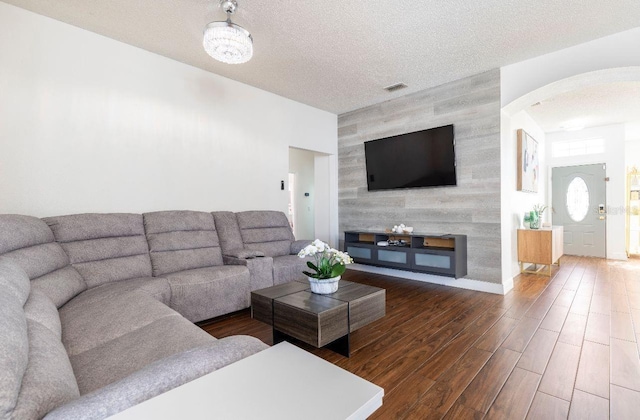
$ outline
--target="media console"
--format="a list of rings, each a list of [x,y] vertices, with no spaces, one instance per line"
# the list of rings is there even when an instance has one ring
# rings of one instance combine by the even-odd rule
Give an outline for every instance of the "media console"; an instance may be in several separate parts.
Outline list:
[[[439,275],[457,278],[464,277],[467,273],[467,235],[450,235],[402,234],[374,232],[368,231],[345,231],[344,249],[357,263]],[[376,244],[390,241],[404,242],[404,245],[395,245],[381,246]]]

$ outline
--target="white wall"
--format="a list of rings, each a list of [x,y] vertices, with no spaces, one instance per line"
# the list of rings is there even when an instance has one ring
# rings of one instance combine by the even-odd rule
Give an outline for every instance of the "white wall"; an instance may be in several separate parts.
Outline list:
[[[337,116],[60,22],[0,2],[0,213],[18,213],[43,216],[82,212],[140,212],[167,209],[220,210],[270,209],[287,211],[287,191],[280,191],[280,181],[287,179],[289,146],[337,155]],[[337,238],[337,225],[330,226],[332,214],[337,214],[337,185],[331,183],[325,199],[319,204],[323,228]],[[323,174],[325,179],[337,178],[337,168],[326,166],[336,174]]]
[[[640,139],[627,139],[625,143],[625,147],[626,167],[630,168],[634,166],[640,170]]]
[[[297,239],[315,239],[315,222],[314,218],[315,208],[315,153],[301,149],[289,148],[289,172],[295,173],[295,181],[293,198],[295,211],[294,228],[294,233]],[[308,193],[308,197],[304,195]]]
[[[329,212],[321,212],[317,209],[327,202],[333,203],[338,202],[338,156],[316,153],[314,166],[315,170],[315,203],[316,207],[315,218],[315,237],[327,242],[333,247],[337,248],[339,245],[339,218],[338,206],[331,207]]]
[[[625,209],[626,204],[625,193],[626,174],[625,167],[625,126],[620,124],[589,128],[577,131],[547,133],[547,161],[550,168],[559,167],[601,163],[606,163],[606,175],[610,179],[606,187],[607,212],[606,225],[607,258],[626,260],[625,244],[626,240],[625,231],[626,218]],[[605,145],[605,153],[585,156],[577,156],[558,158],[552,158],[551,153],[553,142],[587,138],[603,138]],[[549,192],[551,184],[550,170],[548,176]]]
[[[506,106],[526,94],[554,82],[584,73],[619,67],[640,66],[640,27],[543,55],[510,65],[501,68],[501,106]]]
[[[510,283],[513,277],[520,273],[517,259],[517,229],[522,227],[524,212],[532,210],[536,204],[548,205],[547,194],[546,136],[544,132],[526,111],[520,111],[511,117],[502,111],[501,118],[501,204],[502,263],[503,283]],[[540,172],[539,176],[538,193],[530,193],[517,191],[517,129],[523,129],[539,143],[539,164]],[[543,216],[543,222],[550,221],[548,209]]]

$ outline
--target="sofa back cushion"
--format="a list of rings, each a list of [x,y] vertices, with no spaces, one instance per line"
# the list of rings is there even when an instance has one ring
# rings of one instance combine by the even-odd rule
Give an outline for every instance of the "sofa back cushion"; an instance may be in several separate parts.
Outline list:
[[[15,418],[24,419],[40,419],[47,413],[62,405],[80,397],[78,385],[68,356],[60,338],[47,328],[39,323],[28,319],[29,361],[24,375],[18,400],[13,414]]]
[[[69,257],[73,265],[86,281],[88,288],[111,282],[151,276],[151,264],[148,247],[145,237],[142,214],[82,214],[52,217],[44,219],[53,232],[56,240],[62,247]]]
[[[190,211],[161,211],[161,212],[144,213],[144,225],[150,252],[154,277],[186,270],[209,267],[218,266],[223,264],[218,235],[212,214],[204,212]]]
[[[30,290],[30,281],[26,272],[11,259],[2,257],[0,261],[0,346],[0,381],[0,418],[39,419],[52,410],[74,399],[79,398],[78,386],[66,351],[61,341],[59,316],[54,304],[44,293],[37,290]]]
[[[33,288],[24,306],[24,310],[27,320],[30,320],[40,324],[52,332],[57,337],[61,340],[62,334],[62,329],[60,316],[58,310],[50,299],[41,291]]]
[[[87,288],[86,283],[80,275],[70,264],[69,258],[60,245],[56,243],[52,232],[45,222],[35,217],[20,215],[0,215],[0,254],[18,264],[27,274],[31,281],[31,288],[43,291],[58,308]]]
[[[267,257],[276,257],[290,254],[290,250],[291,244],[295,239],[287,217],[283,212],[273,211],[246,211],[236,213],[236,217],[241,234],[243,243],[245,248],[262,251]]]
[[[16,405],[21,386],[23,376],[27,366],[29,349],[27,331],[27,322],[23,307],[28,297],[30,289],[30,284],[28,276],[17,264],[6,258],[0,257],[0,338],[0,377],[0,419],[9,418]]]
[[[223,255],[230,251],[240,250],[244,249],[244,246],[241,233],[235,213],[227,211],[212,212],[220,242],[220,245]]]

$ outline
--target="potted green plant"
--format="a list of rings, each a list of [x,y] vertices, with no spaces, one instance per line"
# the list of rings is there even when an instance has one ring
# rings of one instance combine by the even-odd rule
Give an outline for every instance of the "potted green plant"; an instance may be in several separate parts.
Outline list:
[[[353,263],[352,259],[347,253],[336,250],[318,239],[317,239],[297,253],[300,258],[304,258],[308,256],[312,256],[316,262],[307,261],[307,266],[313,271],[302,271],[308,278],[312,292],[318,294],[329,294],[337,291],[340,278],[346,269],[347,264]]]
[[[538,204],[534,206],[534,210],[531,212],[530,217],[530,228],[533,229],[539,229],[540,227],[542,216],[547,207],[546,205],[544,205]]]

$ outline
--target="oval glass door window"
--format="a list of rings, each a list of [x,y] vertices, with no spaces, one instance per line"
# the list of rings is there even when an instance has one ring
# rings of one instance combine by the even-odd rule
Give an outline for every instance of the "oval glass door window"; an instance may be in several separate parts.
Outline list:
[[[589,207],[589,191],[586,183],[582,177],[575,177],[568,186],[566,196],[566,205],[568,214],[573,221],[580,222],[586,217]]]

